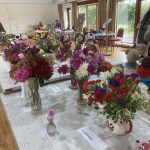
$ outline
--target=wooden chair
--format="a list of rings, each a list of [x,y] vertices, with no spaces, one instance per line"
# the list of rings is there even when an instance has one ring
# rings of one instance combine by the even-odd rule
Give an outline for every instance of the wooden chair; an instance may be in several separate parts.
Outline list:
[[[122,46],[122,41],[124,33],[124,29],[123,28],[119,28],[117,33],[116,37],[112,38],[109,39],[109,43],[113,44],[110,46],[113,47],[113,51],[116,43],[117,42],[119,42],[120,40]]]

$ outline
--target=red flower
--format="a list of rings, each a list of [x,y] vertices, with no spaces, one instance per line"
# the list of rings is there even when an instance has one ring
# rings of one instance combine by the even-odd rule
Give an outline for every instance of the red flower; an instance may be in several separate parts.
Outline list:
[[[95,91],[94,96],[96,97],[96,101],[100,103],[104,103],[103,102],[102,96],[100,91]]]
[[[121,94],[126,94],[128,91],[128,89],[126,88],[121,88],[120,91]]]
[[[123,84],[126,83],[125,79],[121,79],[121,80],[118,81]]]
[[[121,94],[116,94],[116,97],[120,100],[124,99],[123,98],[123,95]]]
[[[99,91],[95,91],[94,95],[97,99],[98,98],[102,97],[101,92]]]
[[[90,104],[93,103],[94,100],[91,95],[88,99],[88,103]]]
[[[113,95],[111,94],[113,93],[107,92],[106,93],[106,100],[108,101],[112,100]]]
[[[85,81],[83,85],[83,89],[85,92],[86,94],[88,91],[88,81]]]
[[[121,76],[117,75],[116,74],[115,80],[120,81],[122,79]]]
[[[114,92],[118,90],[118,87],[114,86],[111,86],[111,90]]]

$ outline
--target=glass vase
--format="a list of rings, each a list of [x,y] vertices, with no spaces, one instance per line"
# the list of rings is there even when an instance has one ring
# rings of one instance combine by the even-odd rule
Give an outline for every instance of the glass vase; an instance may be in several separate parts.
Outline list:
[[[33,111],[37,111],[41,109],[41,100],[39,92],[39,82],[38,78],[35,78],[33,77],[28,79],[28,83],[30,90],[31,94],[30,99],[31,103],[31,107]]]
[[[56,125],[54,123],[53,118],[47,118],[47,119],[49,123],[47,125],[47,134],[50,136],[55,136],[56,132]]]
[[[83,78],[79,80],[78,78],[77,82],[78,94],[77,103],[80,105],[86,105],[86,100],[84,99],[82,94],[84,93],[83,86],[83,84],[89,79],[87,78]]]

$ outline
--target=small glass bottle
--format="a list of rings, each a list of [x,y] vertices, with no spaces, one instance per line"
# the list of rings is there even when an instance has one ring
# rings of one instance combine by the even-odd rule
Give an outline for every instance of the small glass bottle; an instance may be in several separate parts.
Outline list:
[[[47,134],[50,136],[55,136],[56,132],[56,126],[53,121],[53,117],[49,118],[49,116],[47,119],[49,123],[47,125]]]

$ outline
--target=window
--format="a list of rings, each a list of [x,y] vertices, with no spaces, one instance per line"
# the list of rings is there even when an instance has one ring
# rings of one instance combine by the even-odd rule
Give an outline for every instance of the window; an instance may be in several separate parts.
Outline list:
[[[150,6],[150,0],[143,0],[145,1],[141,1],[141,11],[140,18],[142,19],[147,11],[149,10]]]
[[[79,14],[84,13],[85,15],[85,19],[84,26],[82,27],[86,27],[90,30],[91,29],[96,29],[97,27],[97,4],[93,4],[89,5],[83,5],[78,7],[78,12]]]
[[[117,19],[117,29],[121,28],[120,27],[124,29],[124,33],[123,42],[126,43],[133,43],[134,31],[135,16],[135,12],[136,0],[123,0],[125,1],[118,2],[118,6]]]

